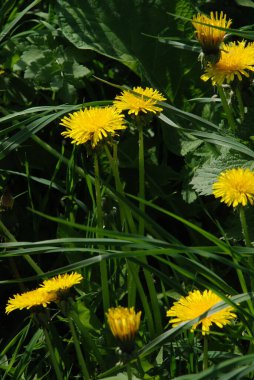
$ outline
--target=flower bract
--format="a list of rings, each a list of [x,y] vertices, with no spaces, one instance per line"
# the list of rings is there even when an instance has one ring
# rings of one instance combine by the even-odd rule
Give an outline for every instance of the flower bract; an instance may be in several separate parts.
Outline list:
[[[74,273],[67,274],[63,274],[59,275],[47,280],[44,280],[40,288],[45,290],[43,291],[52,292],[62,292],[66,291],[75,285],[80,283],[82,281],[83,277],[79,273],[73,272]]]
[[[234,169],[229,169],[223,172],[218,176],[217,181],[213,185],[213,195],[217,198],[221,198],[221,202],[223,202],[229,206],[235,207],[239,205],[245,206],[249,203],[253,206],[254,198],[254,173],[247,168],[232,168]]]
[[[133,114],[137,116],[140,113],[159,113],[163,109],[156,104],[160,101],[166,100],[158,91],[147,87],[144,89],[140,87],[133,87],[132,91],[124,90],[120,95],[116,96],[114,103],[115,107],[122,111],[128,111],[128,114]]]
[[[117,340],[125,351],[130,351],[133,346],[133,344],[135,337],[140,325],[141,313],[140,310],[137,314],[132,306],[132,308],[125,308],[120,306],[115,308],[110,308],[106,314],[109,326],[112,333]]]
[[[210,12],[210,17],[202,14],[199,14],[193,17],[192,23],[196,31],[196,37],[200,44],[204,53],[209,55],[210,54],[216,54],[226,34],[225,30],[218,29],[217,27],[222,28],[229,28],[232,22],[231,20],[227,20],[227,16],[221,11],[219,15],[218,12]]]
[[[19,294],[14,295],[13,298],[9,298],[6,308],[6,313],[8,314],[13,311],[17,309],[21,310],[24,309],[29,309],[35,307],[41,306],[45,307],[51,302],[56,300],[57,296],[55,292],[50,292],[50,293],[41,288],[37,289]]]
[[[66,127],[66,131],[62,132],[62,136],[71,138],[73,144],[84,144],[90,141],[92,148],[95,148],[97,144],[101,141],[105,139],[109,136],[114,136],[118,130],[122,130],[126,128],[124,124],[124,115],[118,110],[115,107],[109,106],[104,108],[96,107],[86,108],[86,109],[75,112],[64,117],[61,121],[60,125]]]
[[[241,81],[243,76],[249,77],[249,72],[254,70],[254,42],[246,44],[247,43],[243,40],[239,42],[232,42],[228,44],[222,44],[221,51],[221,56],[218,62],[214,64],[208,62],[205,72],[200,78],[205,81],[211,79],[213,85],[221,85],[225,83],[229,83],[236,79]]]
[[[170,321],[174,327],[178,326],[180,323],[189,321],[198,317],[207,311],[212,307],[222,300],[222,299],[210,290],[206,290],[202,293],[198,290],[194,290],[185,297],[181,297],[167,312],[167,316],[172,318]],[[197,323],[192,326],[191,331],[195,330],[199,324],[202,324],[202,334],[204,335],[209,334],[211,325],[214,324],[221,328],[228,323],[237,316],[232,312],[233,308],[231,307],[227,307],[208,316],[203,318]]]

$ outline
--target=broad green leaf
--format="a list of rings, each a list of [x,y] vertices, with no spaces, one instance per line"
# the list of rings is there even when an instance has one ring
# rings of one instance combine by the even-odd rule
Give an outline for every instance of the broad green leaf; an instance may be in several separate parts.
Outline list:
[[[177,51],[169,46],[167,48],[157,39],[167,31],[175,31],[176,22],[167,13],[168,11],[184,13],[191,17],[191,7],[189,2],[187,14],[183,6],[187,4],[187,0],[176,10],[177,1],[159,0],[151,2],[145,2],[141,0],[131,0],[127,1],[109,0],[106,2],[100,2],[93,0],[75,0],[71,2],[64,0],[58,0],[56,7],[62,32],[67,39],[79,49],[87,49],[92,50],[121,62],[132,70],[146,81],[148,81],[156,88],[165,88],[165,82],[168,87],[168,92],[174,96],[171,85],[177,87],[182,76],[184,70],[180,70]],[[183,24],[186,22],[178,21]],[[153,36],[153,38],[147,36]]]

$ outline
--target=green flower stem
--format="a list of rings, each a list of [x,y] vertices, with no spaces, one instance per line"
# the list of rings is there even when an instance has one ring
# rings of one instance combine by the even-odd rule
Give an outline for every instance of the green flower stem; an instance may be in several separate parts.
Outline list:
[[[94,155],[94,162],[95,184],[96,201],[97,209],[97,226],[101,231],[103,228],[103,223],[102,202],[101,195],[100,180],[99,165],[98,158],[98,154],[95,150]],[[100,263],[101,284],[102,292],[102,296],[103,302],[104,312],[106,312],[110,306],[110,301],[108,283],[107,263],[104,259]],[[97,237],[100,237],[100,234],[97,233]]]
[[[117,144],[113,144],[113,157],[107,145],[104,145],[105,150],[115,181],[115,186],[118,193],[121,194],[122,198],[125,198],[125,195],[122,183],[120,179],[118,164]],[[132,271],[137,270],[137,265],[133,263],[126,259],[127,264],[128,276],[127,293],[128,291],[128,307],[135,306],[137,288],[134,280],[132,275]],[[130,210],[128,206],[119,198],[119,204],[121,223],[122,229],[126,219],[128,226],[131,232],[135,234],[136,232],[136,227]]]
[[[239,208],[239,215],[242,228],[243,236],[247,247],[250,247],[251,245],[249,234],[248,226],[246,221],[246,217],[244,207],[240,205]],[[237,269],[236,271],[242,290],[245,294],[249,292],[243,273],[240,269]],[[248,302],[249,310],[251,314],[254,314],[254,308],[253,304],[251,300],[246,301]],[[233,256],[233,262],[237,264],[238,264],[238,260],[237,258]],[[253,279],[251,279],[251,286],[253,292]]]
[[[80,320],[80,319],[79,315],[75,312],[75,308],[73,300],[69,300],[70,305],[72,305],[71,309],[69,311],[69,315],[72,319],[80,332],[82,339],[82,343],[85,343],[85,348],[91,350],[91,351],[96,358],[97,361],[99,365],[103,368],[105,368],[105,362],[101,355],[97,345],[95,341],[90,337],[89,332],[88,330]]]
[[[244,106],[242,98],[242,95],[240,89],[238,84],[235,90],[236,95],[238,103],[239,111],[239,113],[241,121],[245,120],[244,119]]]
[[[128,363],[126,367],[127,369],[127,376],[128,380],[132,380],[132,372],[131,365]]]
[[[83,354],[81,350],[80,345],[76,332],[75,327],[71,318],[69,316],[68,319],[70,329],[73,339],[74,345],[76,352],[78,361],[82,372],[83,378],[85,380],[89,380],[90,378],[90,377]]]
[[[43,328],[45,339],[46,344],[48,349],[52,364],[53,365],[57,380],[62,380],[64,379],[58,363],[57,358],[55,354],[55,350],[51,342],[51,340],[49,336],[47,328],[44,325]]]
[[[124,190],[120,177],[119,172],[118,163],[117,144],[113,143],[113,157],[107,145],[105,144],[104,146],[105,152],[107,156],[114,178],[115,182],[115,186],[118,193],[124,198],[125,196]],[[122,227],[124,226],[125,220],[127,221],[128,225],[129,228],[132,233],[136,233],[136,229],[135,224],[133,220],[131,212],[128,206],[120,199],[119,200],[120,218]]]
[[[217,87],[218,89],[219,95],[221,99],[222,105],[226,114],[227,119],[231,130],[233,132],[235,132],[237,128],[233,117],[232,111],[229,105],[228,104],[224,91],[221,85]]]
[[[249,291],[246,282],[245,278],[241,270],[240,269],[236,269],[237,274],[243,293],[248,293]],[[250,314],[254,315],[254,307],[252,301],[249,299],[247,302],[249,308]],[[233,262],[236,264],[238,264],[238,260],[233,256],[232,255]]]
[[[152,275],[148,270],[144,270],[145,277],[151,301],[154,317],[156,329],[156,334],[162,334],[162,326],[160,309],[156,291]],[[145,170],[144,147],[144,139],[143,126],[142,121],[138,124],[139,138],[139,193],[139,197],[145,201]],[[139,221],[139,234],[143,236],[145,232],[145,223],[144,218],[140,214]],[[145,212],[145,204],[140,201],[139,206],[140,211],[144,214]],[[140,260],[147,264],[147,260],[145,256]]]
[[[22,256],[33,269],[35,272],[36,273],[40,275],[44,274],[44,273],[41,269],[36,263],[29,255],[26,254]],[[10,242],[18,242],[8,229],[3,223],[1,219],[0,220],[0,231],[7,237]]]
[[[241,225],[246,247],[251,247],[251,242],[249,234],[248,224],[247,224],[245,211],[244,206],[240,205],[239,206],[239,213]],[[254,308],[253,301],[249,300],[249,303],[248,301],[250,311],[253,315],[254,312]],[[252,270],[254,267],[253,257],[249,257],[248,262],[249,265]],[[253,276],[251,276],[250,281],[251,290],[253,293],[254,289],[254,280]]]
[[[162,326],[160,309],[158,301],[157,294],[154,284],[152,274],[148,271],[144,269],[144,273],[151,301],[152,307],[154,314],[155,323],[157,335],[163,332]],[[145,200],[145,175],[144,152],[144,139],[143,126],[142,121],[138,124],[139,138],[139,197],[143,200]],[[139,221],[139,234],[143,236],[145,231],[144,227],[145,223],[144,218],[140,214]],[[144,214],[145,212],[145,204],[142,202],[140,202],[139,207],[140,211]],[[147,260],[145,256],[140,260],[147,264]]]
[[[239,213],[242,230],[245,242],[246,247],[251,247],[251,243],[249,233],[248,226],[247,224],[245,211],[244,206],[240,205],[239,206]]]
[[[208,367],[208,335],[206,335],[208,334],[204,335],[204,339],[203,354],[203,370],[206,370]]]
[[[138,140],[139,146],[139,197],[144,200],[145,200],[145,177],[144,156],[144,139],[142,122],[138,125],[139,137],[139,142]],[[143,236],[144,234],[144,219],[141,214],[139,217],[139,234]],[[142,213],[145,213],[145,204],[142,202],[139,203],[139,208]]]

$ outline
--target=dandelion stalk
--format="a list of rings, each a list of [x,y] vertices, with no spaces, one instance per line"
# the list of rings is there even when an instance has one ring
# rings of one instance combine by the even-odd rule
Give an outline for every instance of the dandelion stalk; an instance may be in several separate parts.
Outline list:
[[[249,234],[248,226],[247,224],[245,210],[243,206],[241,205],[239,205],[239,213],[242,230],[245,242],[246,247],[251,247],[251,242]]]
[[[89,380],[90,378],[90,377],[83,354],[80,347],[80,343],[77,336],[74,324],[71,318],[68,315],[68,320],[70,329],[73,339],[74,346],[76,351],[78,361],[82,372],[83,378],[85,380]]]
[[[103,227],[103,223],[102,202],[101,193],[99,168],[98,155],[97,151],[95,151],[94,154],[94,163],[95,185],[96,200],[97,210],[97,227],[101,230]],[[106,261],[102,260],[100,263],[101,285],[102,291],[102,295],[104,311],[108,309],[110,305],[110,301],[108,285],[108,280],[107,265]],[[97,233],[97,237],[101,237],[99,233]]]
[[[68,301],[71,305],[71,307],[69,311],[69,315],[72,319],[77,327],[81,334],[82,339],[82,343],[84,343],[84,349],[88,347],[93,353],[94,357],[95,356],[98,363],[102,368],[104,368],[106,363],[103,359],[96,343],[90,336],[88,330],[81,321],[79,315],[80,314],[77,314],[75,310],[75,306],[73,301],[70,297]]]
[[[203,354],[203,370],[206,370],[208,367],[208,335],[204,335],[204,339]]]
[[[64,379],[62,375],[62,373],[59,366],[57,358],[55,354],[55,349],[52,344],[47,328],[43,324],[43,330],[45,338],[45,340],[49,353],[54,370],[56,375],[56,379],[58,380],[62,380]]]
[[[235,91],[236,96],[237,98],[239,110],[240,120],[243,121],[244,119],[244,106],[242,96],[239,85],[237,85]]]
[[[109,161],[110,166],[114,177],[116,190],[123,198],[125,197],[123,185],[120,178],[118,163],[117,144],[113,142],[113,156],[111,153],[107,145],[105,143],[104,147],[106,155]],[[126,219],[129,228],[132,233],[136,233],[136,228],[129,208],[123,203],[125,202],[120,199],[119,200],[119,205],[120,213],[121,225],[123,229],[123,227]]]
[[[106,154],[114,176],[116,189],[123,198],[125,197],[123,186],[120,178],[118,165],[117,144],[113,143],[113,157],[106,143],[104,146]],[[138,271],[138,267],[136,264],[132,263],[126,258],[128,274],[128,286],[127,284],[128,292],[128,306],[130,307],[135,305],[137,288],[134,280],[132,275],[132,271]],[[136,229],[131,212],[127,205],[125,205],[123,200],[119,199],[119,203],[121,224],[122,228],[123,228],[125,221],[125,217],[127,222],[126,229],[128,226],[132,233],[136,233]],[[130,266],[132,269],[131,271]]]
[[[127,369],[127,376],[128,380],[132,380],[132,372],[131,365],[128,363],[126,367]]]
[[[145,200],[145,173],[144,152],[144,141],[143,124],[143,120],[137,117],[139,136],[139,196],[141,200]],[[162,331],[162,327],[160,309],[158,302],[156,289],[155,288],[152,275],[149,271],[145,270],[144,269],[144,273],[149,293],[153,311],[154,311],[155,327],[156,325],[157,334],[160,334]],[[139,217],[139,234],[143,236],[145,232],[144,226],[145,224],[144,219],[142,214]],[[145,204],[140,201],[139,208],[143,215],[145,213]],[[147,260],[145,256],[140,260],[147,264]]]
[[[139,144],[139,197],[144,200],[145,200],[145,177],[144,156],[144,141],[143,128],[142,121],[141,121],[138,126],[139,138],[138,142]],[[139,233],[140,235],[144,235],[144,219],[142,214],[139,217]],[[145,204],[142,202],[139,203],[139,208],[143,215],[144,213],[145,213]]]
[[[243,206],[241,205],[239,205],[239,213],[242,230],[245,242],[246,247],[251,247],[251,242],[249,234],[248,224],[247,223],[245,210]],[[253,315],[254,311],[254,308],[253,301],[249,300],[248,303],[250,310],[250,311]],[[254,279],[252,275],[251,274],[250,281],[251,290],[253,293],[254,289]],[[252,256],[250,257],[249,258],[248,263],[251,269],[253,269],[253,260]]]
[[[230,107],[228,104],[225,94],[223,87],[219,85],[217,86],[219,94],[219,95],[221,99],[222,105],[226,115],[231,131],[234,132],[236,131],[236,126],[231,108]]]

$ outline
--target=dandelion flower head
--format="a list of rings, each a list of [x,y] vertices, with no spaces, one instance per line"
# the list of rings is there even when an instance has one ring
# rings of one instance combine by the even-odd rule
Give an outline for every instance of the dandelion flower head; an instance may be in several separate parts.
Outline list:
[[[131,341],[130,342],[134,341],[135,337],[140,325],[141,311],[137,313],[135,312],[133,307],[131,308],[125,308],[120,306],[115,308],[110,308],[106,314],[108,322],[110,328],[112,333],[117,340],[125,342]]]
[[[227,20],[227,16],[221,11],[219,15],[218,12],[210,12],[210,17],[202,14],[198,14],[193,17],[192,23],[196,31],[196,37],[200,44],[204,53],[207,54],[212,54],[217,52],[226,34],[225,30],[218,29],[217,27],[222,28],[229,28],[232,22],[231,20]],[[207,23],[209,25],[203,25]]]
[[[208,62],[205,72],[200,78],[205,81],[211,79],[213,85],[221,85],[224,83],[230,84],[235,78],[241,81],[243,76],[249,77],[249,71],[254,71],[254,44],[253,42],[246,44],[246,41],[243,40],[239,42],[232,42],[228,44],[222,44],[221,51],[221,56],[218,62],[214,64]]]
[[[185,297],[182,297],[176,302],[173,305],[167,312],[167,316],[172,318],[170,321],[174,327],[178,326],[180,323],[189,321],[196,318],[204,313],[219,302],[223,300],[210,290],[205,290],[202,294],[199,290],[195,290],[191,292]],[[203,318],[197,323],[192,326],[191,331],[195,330],[199,324],[202,324],[202,334],[204,335],[209,334],[211,325],[214,324],[221,328],[225,325],[230,323],[230,319],[231,320],[237,316],[232,312],[233,308],[232,307],[228,307],[208,316]]]
[[[57,296],[55,292],[50,292],[50,293],[41,288],[37,289],[19,294],[14,295],[13,298],[9,298],[6,308],[6,313],[8,314],[13,311],[17,309],[21,310],[24,309],[29,309],[33,307],[37,307],[41,306],[45,307],[51,302],[56,300]]]
[[[81,282],[83,278],[80,274],[76,272],[73,272],[69,274],[63,274],[59,275],[47,280],[44,280],[40,288],[45,290],[43,291],[52,292],[56,292],[56,293],[60,292],[64,292],[66,291],[75,285],[80,283]]]
[[[249,203],[253,206],[254,198],[254,173],[247,168],[232,168],[234,169],[229,169],[223,172],[218,176],[217,181],[213,185],[213,195],[217,198],[221,198],[221,202],[225,203],[229,206],[235,207],[239,205],[245,206]]]
[[[114,103],[115,107],[122,111],[128,110],[128,114],[134,114],[136,117],[140,112],[147,113],[158,113],[162,111],[162,108],[157,105],[158,102],[166,100],[158,91],[147,87],[144,89],[140,87],[133,87],[132,91],[124,90],[120,95],[116,96]]]
[[[84,144],[90,141],[92,148],[95,148],[97,144],[101,141],[105,139],[109,136],[114,136],[118,130],[122,130],[126,128],[124,124],[124,116],[119,110],[111,106],[101,108],[103,107],[92,107],[77,111],[64,117],[61,121],[60,125],[66,127],[66,131],[62,132],[62,136],[71,138],[73,144]]]

